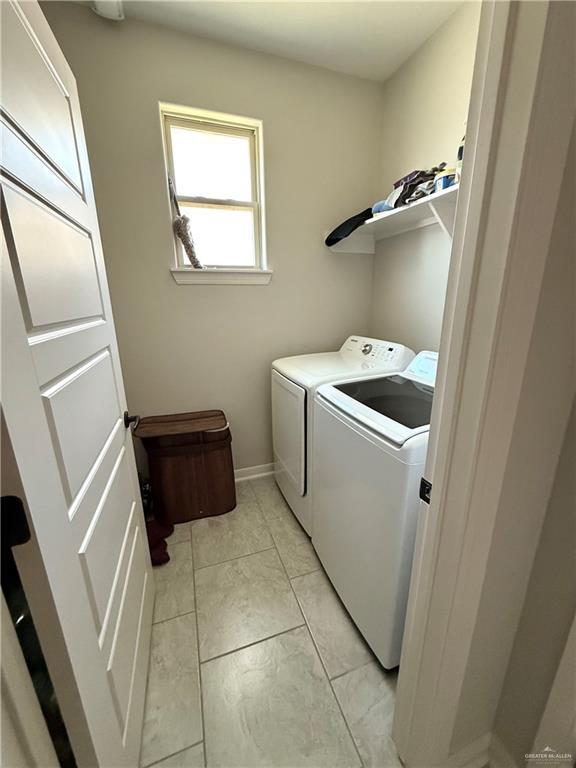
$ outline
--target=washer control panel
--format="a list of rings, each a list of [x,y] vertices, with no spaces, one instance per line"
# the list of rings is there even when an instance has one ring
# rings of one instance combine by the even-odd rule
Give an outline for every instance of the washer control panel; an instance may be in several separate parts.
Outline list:
[[[435,383],[438,361],[438,353],[431,351],[422,351],[417,354],[404,373],[405,376],[413,380],[428,384],[433,387]]]
[[[351,357],[362,362],[362,367],[367,369],[376,368],[387,368],[391,370],[402,370],[410,363],[414,356],[414,352],[403,345],[381,340],[358,336],[350,336],[342,346],[340,351],[347,357]]]

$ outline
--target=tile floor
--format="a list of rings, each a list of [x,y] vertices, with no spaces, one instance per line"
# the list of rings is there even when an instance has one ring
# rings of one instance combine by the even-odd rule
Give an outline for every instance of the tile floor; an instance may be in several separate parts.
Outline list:
[[[285,503],[271,476],[237,483],[237,508],[225,515],[178,526],[168,543],[172,561],[154,571],[157,588],[141,757],[142,767],[171,768],[223,767],[262,768],[397,768],[401,766],[390,738],[396,675],[382,671],[348,616],[325,575],[309,541]]]

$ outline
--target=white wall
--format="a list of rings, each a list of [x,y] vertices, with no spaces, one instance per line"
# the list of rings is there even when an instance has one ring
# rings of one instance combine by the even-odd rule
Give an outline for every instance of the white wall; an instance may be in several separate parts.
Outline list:
[[[381,126],[381,86],[369,82],[271,56],[251,52],[136,21],[106,22],[85,6],[49,2],[42,7],[77,77],[129,406],[131,411],[145,415],[209,408],[224,408],[231,422],[236,467],[246,467],[271,462],[269,388],[270,362],[278,356],[337,348],[348,334],[368,332],[372,261],[370,257],[343,258],[326,251],[321,240],[326,231],[373,201],[378,169],[373,157],[378,154]],[[274,273],[270,286],[176,286],[169,271],[174,256],[165,182],[158,108],[159,100],[261,118],[264,122],[268,254]]]
[[[382,136],[382,155],[379,197],[386,198],[394,181],[411,170],[431,167],[445,160],[451,166],[455,165],[457,150],[463,134],[468,108],[481,3],[470,2],[465,4],[384,84],[384,116]],[[380,242],[376,251],[370,329],[373,336],[387,335],[416,349],[438,349],[450,254],[450,242],[435,226]]]

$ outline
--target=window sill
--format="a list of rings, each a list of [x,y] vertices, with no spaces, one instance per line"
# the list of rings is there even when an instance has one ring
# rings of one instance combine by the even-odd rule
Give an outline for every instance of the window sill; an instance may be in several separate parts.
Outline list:
[[[220,285],[224,284],[235,285],[265,285],[269,284],[273,274],[273,270],[245,269],[228,269],[212,268],[198,269],[181,267],[171,269],[172,276],[177,284],[189,284]]]

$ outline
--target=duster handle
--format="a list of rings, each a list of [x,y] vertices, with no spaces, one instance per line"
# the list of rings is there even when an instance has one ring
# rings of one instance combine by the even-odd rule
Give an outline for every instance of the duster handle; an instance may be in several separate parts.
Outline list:
[[[171,200],[176,210],[178,216],[182,215],[181,214],[177,198],[173,181],[170,175],[168,175],[168,183]]]

